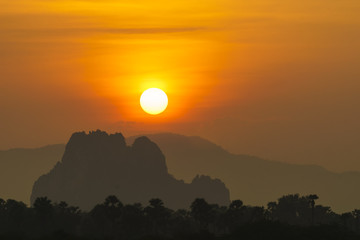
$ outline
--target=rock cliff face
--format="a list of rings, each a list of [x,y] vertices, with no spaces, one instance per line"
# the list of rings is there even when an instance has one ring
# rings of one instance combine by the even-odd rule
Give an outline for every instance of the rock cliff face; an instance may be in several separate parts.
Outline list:
[[[132,203],[139,202],[145,204],[152,198],[161,198],[167,206],[174,209],[189,207],[191,202],[196,198],[205,198],[208,202],[223,205],[228,205],[230,200],[229,191],[220,180],[215,180],[205,176],[196,176],[192,182],[188,184],[176,179],[168,173],[165,158],[158,146],[146,137],[140,137],[135,140],[132,146],[127,146],[122,134],[108,134],[99,130],[87,134],[83,132],[73,134],[66,147],[63,157],[48,174],[41,176],[34,184],[31,196],[31,204],[39,197],[45,196],[56,202],[65,201],[72,205],[78,206],[87,211],[104,200],[109,195],[115,195],[124,203]]]

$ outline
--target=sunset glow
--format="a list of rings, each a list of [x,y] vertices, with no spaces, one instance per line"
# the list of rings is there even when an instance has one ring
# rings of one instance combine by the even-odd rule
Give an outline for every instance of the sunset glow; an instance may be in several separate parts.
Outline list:
[[[0,141],[2,148],[25,146],[39,146],[53,142],[63,142],[72,131],[98,129],[123,132],[128,135],[156,132],[172,132],[203,136],[220,144],[233,152],[251,154],[277,160],[325,164],[334,170],[359,168],[360,149],[350,143],[355,142],[360,134],[358,126],[360,115],[358,108],[360,81],[359,61],[360,51],[360,0],[337,1],[321,0],[288,1],[280,0],[269,1],[265,0],[242,1],[236,0],[176,0],[172,1],[158,0],[102,0],[64,0],[60,1],[44,0],[0,0],[0,80],[1,94],[0,105],[2,112],[1,125],[3,135],[12,137]],[[169,96],[171,105],[161,114],[151,117],[139,105],[139,98],[144,91],[154,87],[161,89]],[[340,157],[349,160],[341,165],[336,161]],[[338,142],[343,138],[350,142]],[[39,133],[33,134],[35,128]]]

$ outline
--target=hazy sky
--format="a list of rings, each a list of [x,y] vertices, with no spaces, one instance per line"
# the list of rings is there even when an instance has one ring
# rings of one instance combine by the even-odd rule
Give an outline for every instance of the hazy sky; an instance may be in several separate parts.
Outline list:
[[[269,159],[295,163],[318,164],[335,171],[360,170],[360,1],[356,0],[253,0],[249,1],[237,0],[84,0],[80,1],[58,0],[0,0],[0,149],[19,147],[32,147],[55,143],[65,143],[73,131],[99,129],[122,132],[126,135],[164,131],[205,137],[221,145],[232,152],[255,155]],[[150,87],[160,87],[169,95],[169,107],[163,114],[154,117],[142,112],[139,103],[140,93]]]

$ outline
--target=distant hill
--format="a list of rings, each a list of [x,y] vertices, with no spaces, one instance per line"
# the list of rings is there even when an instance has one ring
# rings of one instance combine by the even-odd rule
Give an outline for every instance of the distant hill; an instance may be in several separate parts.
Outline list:
[[[196,176],[190,184],[176,179],[168,173],[165,158],[158,146],[146,137],[137,137],[131,146],[127,146],[122,134],[108,134],[99,130],[87,134],[83,132],[73,134],[66,146],[62,160],[47,174],[42,176],[35,182],[31,196],[31,204],[38,197],[47,197],[56,202],[64,201],[72,205],[88,210],[100,203],[109,195],[115,195],[124,203],[135,203],[139,202],[145,205],[152,198],[161,198],[167,206],[173,209],[185,208],[189,207],[192,201],[197,198],[205,198],[208,202],[227,206],[230,202],[229,191],[221,181],[204,176]]]
[[[8,199],[9,198],[29,203],[29,200],[33,184],[39,176],[50,171],[51,168],[55,165],[57,161],[60,161],[64,151],[65,145],[61,144],[56,145],[50,145],[45,147],[33,149],[13,149],[4,151],[0,151],[0,198]]]
[[[219,146],[199,137],[193,137],[167,133],[146,135],[159,146],[166,158],[166,163],[170,174],[179,179],[183,179],[187,182],[191,182],[192,178],[197,174],[203,174],[221,179],[230,190],[230,199],[241,199],[247,204],[256,205],[265,205],[268,201],[273,201],[285,194],[294,193],[306,194],[315,193],[319,195],[319,203],[331,206],[333,210],[339,213],[352,210],[360,207],[360,193],[357,189],[360,183],[360,172],[335,173],[318,166],[310,165],[299,165],[282,163],[245,155],[235,155],[226,151]],[[5,151],[6,155],[0,152],[0,197],[11,197],[28,203],[32,184],[36,177],[48,172],[62,156],[63,152],[53,151],[49,154],[34,154],[40,149],[35,149],[19,156],[16,150]],[[17,175],[22,175],[17,180],[16,188],[10,187],[13,180]],[[130,144],[138,137],[130,137],[126,140]],[[29,161],[32,167],[24,167]],[[38,157],[42,161],[36,161]],[[10,166],[5,168],[2,166]]]

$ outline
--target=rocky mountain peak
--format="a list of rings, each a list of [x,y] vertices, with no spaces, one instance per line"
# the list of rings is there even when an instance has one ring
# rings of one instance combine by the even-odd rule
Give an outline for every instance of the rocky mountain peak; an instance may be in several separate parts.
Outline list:
[[[184,208],[189,206],[191,201],[199,197],[205,198],[210,202],[226,205],[230,202],[229,191],[223,183],[219,185],[218,181],[202,177],[203,181],[194,179],[194,183],[187,184],[180,180],[177,180],[168,173],[165,157],[159,147],[147,137],[140,137],[135,140],[132,146],[127,146],[122,133],[111,134],[98,130],[87,133],[83,132],[74,133],[67,144],[63,158],[49,173],[40,177],[34,184],[31,199],[32,204],[37,197],[45,196],[55,201],[65,201],[72,205],[79,206],[84,209],[89,209],[109,195],[115,195],[125,203],[141,202],[145,204],[150,198],[162,198],[171,208]]]

